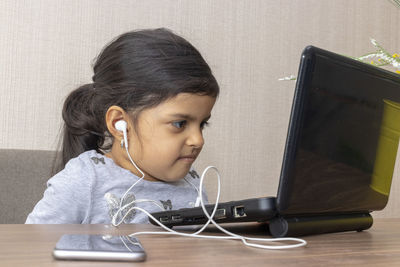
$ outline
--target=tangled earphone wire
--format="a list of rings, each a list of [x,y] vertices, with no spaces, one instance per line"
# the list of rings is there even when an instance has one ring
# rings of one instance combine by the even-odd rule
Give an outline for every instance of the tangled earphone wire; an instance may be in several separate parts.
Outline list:
[[[121,206],[126,196],[138,183],[144,179],[145,175],[143,171],[136,165],[131,156],[128,149],[127,135],[126,132],[126,121],[118,121],[116,124],[116,129],[122,131],[124,135],[124,146],[129,159],[134,166],[141,174],[141,178],[132,185],[128,189],[124,194],[120,201],[119,208],[112,218],[112,225],[117,226],[123,223],[125,218],[132,212],[136,210],[143,212],[165,230],[165,232],[158,231],[152,232],[138,232],[127,235],[131,237],[142,235],[176,235],[188,237],[218,239],[224,239],[241,240],[246,246],[264,249],[285,249],[301,247],[307,245],[306,241],[302,239],[289,237],[283,238],[258,238],[242,236],[231,232],[225,229],[217,223],[213,219],[218,207],[220,195],[220,175],[218,169],[213,166],[208,166],[203,172],[200,178],[200,184],[198,189],[191,183],[185,179],[185,181],[191,184],[196,190],[198,194],[197,199],[205,215],[208,219],[206,223],[197,231],[194,233],[190,233],[178,232],[167,227],[147,211],[139,207],[132,205],[142,202],[149,202],[155,204],[162,210],[165,210],[157,201],[149,199],[142,199],[134,200],[123,206]],[[217,175],[217,180],[218,184],[216,202],[211,214],[207,212],[203,199],[203,185],[205,176],[210,169],[215,171]],[[200,235],[211,222],[219,230],[228,236]],[[248,242],[248,241],[270,242],[293,241],[298,243],[296,244],[274,246]],[[126,213],[122,215],[121,219],[117,223],[117,217],[126,209],[128,209]]]

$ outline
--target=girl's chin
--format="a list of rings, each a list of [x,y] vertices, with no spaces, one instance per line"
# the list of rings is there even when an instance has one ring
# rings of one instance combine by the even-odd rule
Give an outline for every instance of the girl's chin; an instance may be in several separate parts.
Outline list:
[[[176,182],[183,179],[188,173],[190,169],[189,167],[188,170],[179,174],[168,176],[170,177],[164,177],[160,178],[150,177],[146,175],[144,178],[145,180],[157,182]]]

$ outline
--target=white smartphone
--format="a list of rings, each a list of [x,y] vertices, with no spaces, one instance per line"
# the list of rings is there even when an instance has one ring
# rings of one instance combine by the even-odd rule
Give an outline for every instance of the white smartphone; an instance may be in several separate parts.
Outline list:
[[[82,235],[73,234],[69,235],[63,235],[57,243],[53,251],[53,257],[58,260],[84,260],[107,261],[144,261],[146,258],[146,254],[142,246],[137,238],[126,236],[96,235]]]

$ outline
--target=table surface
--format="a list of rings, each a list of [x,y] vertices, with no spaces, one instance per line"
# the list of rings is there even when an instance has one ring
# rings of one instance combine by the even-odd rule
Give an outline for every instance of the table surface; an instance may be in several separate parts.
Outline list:
[[[140,263],[129,263],[74,261],[58,261],[53,259],[51,254],[57,240],[64,234],[107,234],[122,235],[145,230],[160,230],[160,228],[150,225],[124,225],[117,228],[107,225],[0,225],[0,266],[123,266],[127,265],[152,266],[261,266],[284,264],[300,266],[343,265],[369,265],[400,266],[400,219],[375,219],[374,224],[371,229],[361,232],[348,232],[309,236],[303,237],[309,244],[305,247],[283,250],[267,250],[245,247],[241,241],[200,239],[175,236],[142,235],[138,237],[147,253],[147,261]],[[269,237],[262,225],[256,224],[236,226],[229,225],[228,229],[248,236]],[[207,234],[216,234],[215,230],[209,229]]]

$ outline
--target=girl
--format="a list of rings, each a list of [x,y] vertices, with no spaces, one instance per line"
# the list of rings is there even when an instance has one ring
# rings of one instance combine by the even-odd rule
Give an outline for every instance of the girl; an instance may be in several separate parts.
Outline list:
[[[140,223],[149,223],[146,214],[133,211],[126,213],[134,204],[150,212],[171,209],[176,209],[193,206],[198,195],[199,177],[191,167],[204,145],[202,130],[206,125],[219,92],[219,87],[209,67],[198,51],[189,42],[166,29],[131,31],[120,36],[103,49],[94,65],[93,83],[84,85],[71,92],[64,104],[62,115],[65,123],[63,132],[62,155],[58,170],[62,170],[49,180],[44,195],[27,218],[26,223],[96,223],[107,224],[111,222]]]

